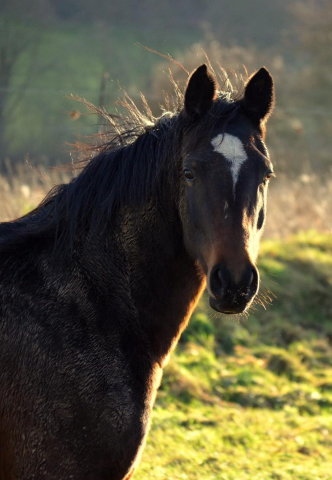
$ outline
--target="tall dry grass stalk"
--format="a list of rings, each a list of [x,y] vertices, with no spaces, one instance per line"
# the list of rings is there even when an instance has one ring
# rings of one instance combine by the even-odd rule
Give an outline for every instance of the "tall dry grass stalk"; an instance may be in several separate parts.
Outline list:
[[[294,181],[284,176],[279,176],[271,182],[269,193],[267,221],[264,236],[268,238],[277,238],[284,237],[302,230],[315,229],[319,231],[332,233],[332,176],[322,182],[316,176],[303,174]],[[68,182],[72,176],[69,172],[65,172],[57,169],[50,169],[46,171],[44,167],[34,169],[21,162],[13,168],[7,164],[7,175],[0,175],[0,221],[12,220],[26,213],[37,205],[51,188],[58,183]]]

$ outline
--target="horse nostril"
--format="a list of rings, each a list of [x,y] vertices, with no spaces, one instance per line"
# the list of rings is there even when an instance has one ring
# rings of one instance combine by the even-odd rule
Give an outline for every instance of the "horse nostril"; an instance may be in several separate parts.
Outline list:
[[[257,293],[259,281],[258,271],[254,265],[248,264],[242,277],[238,280],[234,279],[234,275],[232,276],[231,272],[224,266],[220,265],[216,265],[211,271],[209,279],[209,288],[211,296],[216,300],[220,302],[225,302],[229,305],[233,305],[238,304],[242,301],[249,302],[255,295]]]
[[[254,271],[252,270],[250,275],[249,282],[249,287],[250,289],[254,281]]]
[[[210,277],[210,286],[211,292],[215,297],[216,298],[221,298],[223,294],[223,291],[224,281],[222,272],[220,268],[217,267],[211,272]]]
[[[257,292],[258,284],[258,273],[256,268],[252,268],[251,273],[249,284],[249,292],[247,292],[251,295],[253,295]]]
[[[223,282],[221,269],[219,269],[218,268],[217,273],[219,280],[221,283],[222,284]]]

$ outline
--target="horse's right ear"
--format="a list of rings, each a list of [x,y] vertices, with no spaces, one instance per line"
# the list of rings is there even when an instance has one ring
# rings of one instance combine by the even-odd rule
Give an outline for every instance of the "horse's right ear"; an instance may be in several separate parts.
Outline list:
[[[208,71],[207,67],[204,63],[194,71],[189,78],[185,93],[184,103],[185,111],[191,119],[198,119],[210,110],[211,107],[216,96],[216,83],[212,74]]]

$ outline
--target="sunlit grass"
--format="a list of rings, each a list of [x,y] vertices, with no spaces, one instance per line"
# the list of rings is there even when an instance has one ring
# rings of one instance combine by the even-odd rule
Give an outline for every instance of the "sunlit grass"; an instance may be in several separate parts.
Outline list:
[[[216,355],[203,347],[192,344],[181,346],[166,369],[164,379],[153,415],[152,427],[136,478],[214,479],[331,479],[332,417],[331,413],[332,399],[332,356],[329,344],[315,340],[310,344],[293,344],[289,350],[273,347],[260,346],[253,349],[237,346],[233,355]]]
[[[155,478],[162,479],[223,479],[227,480],[248,479],[306,479],[331,479],[331,446],[332,416],[326,415],[309,416],[300,414],[296,408],[288,405],[281,411],[274,411],[263,409],[255,409],[229,405],[206,406],[197,402],[190,406],[179,408],[171,404],[166,408],[157,407],[153,414],[153,424],[142,460],[136,476],[137,479]]]
[[[266,311],[257,309],[246,322],[208,315],[203,312],[206,307],[204,299],[166,369],[153,414],[152,427],[136,478],[179,479],[220,479],[231,480],[252,479],[307,480],[332,478],[332,354],[331,339],[332,298],[330,289],[332,250],[332,236],[312,231],[289,238],[285,241],[263,241],[260,264],[263,279],[278,295]]]

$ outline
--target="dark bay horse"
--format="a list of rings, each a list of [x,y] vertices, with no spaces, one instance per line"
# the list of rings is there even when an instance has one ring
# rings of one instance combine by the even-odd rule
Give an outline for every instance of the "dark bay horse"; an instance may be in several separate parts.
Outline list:
[[[259,275],[255,265],[259,242],[265,219],[267,183],[274,171],[264,141],[265,124],[272,110],[274,98],[272,78],[266,68],[261,68],[246,83],[242,97],[234,98],[217,90],[216,79],[203,64],[192,73],[178,109],[152,122],[145,121],[131,105],[123,130],[115,117],[110,119],[117,133],[108,144],[103,146],[74,180],[53,190],[35,210],[19,220],[0,224],[0,464],[2,480],[118,480],[131,478],[139,459],[149,427],[149,419],[165,361],[176,344],[207,282],[211,308],[227,314],[241,313],[249,307],[259,288]]]

